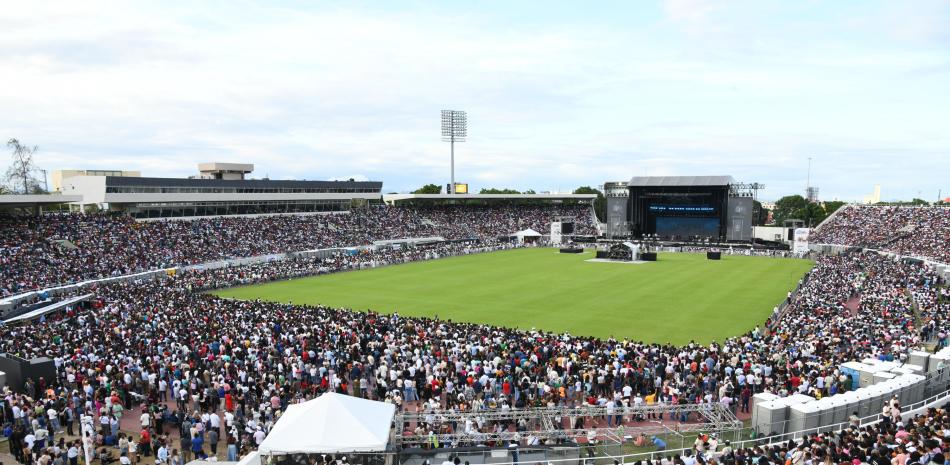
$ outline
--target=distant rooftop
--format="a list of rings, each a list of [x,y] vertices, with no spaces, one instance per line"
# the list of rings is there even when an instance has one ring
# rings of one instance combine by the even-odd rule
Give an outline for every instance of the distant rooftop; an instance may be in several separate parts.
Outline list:
[[[574,194],[570,193],[558,194],[547,193],[547,194],[440,194],[384,194],[382,199],[386,202],[392,202],[414,200],[525,200],[592,200],[596,198],[596,194]]]
[[[629,187],[668,187],[691,186],[722,186],[734,183],[732,176],[637,176],[632,178],[628,184]]]
[[[231,188],[279,188],[348,187],[374,189],[382,189],[382,182],[376,181],[321,181],[249,179],[214,179],[192,178],[163,178],[145,177],[135,178],[106,176],[105,181],[106,186],[139,187],[208,187]]]

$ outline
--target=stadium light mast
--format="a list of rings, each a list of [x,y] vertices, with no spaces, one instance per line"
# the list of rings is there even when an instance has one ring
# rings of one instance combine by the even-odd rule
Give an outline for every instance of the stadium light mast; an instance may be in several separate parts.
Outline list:
[[[442,140],[450,143],[450,159],[451,167],[450,190],[449,195],[455,195],[456,191],[454,172],[454,144],[457,142],[464,142],[467,136],[467,116],[465,111],[451,110],[441,110],[441,130]]]

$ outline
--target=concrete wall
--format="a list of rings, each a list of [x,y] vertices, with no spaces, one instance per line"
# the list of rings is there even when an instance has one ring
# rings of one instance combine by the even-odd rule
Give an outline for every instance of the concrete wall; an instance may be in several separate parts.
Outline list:
[[[788,243],[787,236],[787,232],[789,228],[770,226],[755,226],[753,229],[754,238],[771,241],[777,241]],[[779,238],[775,239],[777,235]]]
[[[81,204],[99,204],[105,202],[105,176],[73,176],[63,180],[62,193],[69,195],[81,195],[82,199]]]

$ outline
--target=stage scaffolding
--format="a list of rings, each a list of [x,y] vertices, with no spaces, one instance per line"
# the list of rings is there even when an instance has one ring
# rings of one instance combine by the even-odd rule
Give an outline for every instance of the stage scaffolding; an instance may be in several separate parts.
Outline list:
[[[608,410],[606,406],[546,407],[519,409],[497,409],[459,412],[455,411],[424,411],[398,413],[394,420],[393,441],[398,448],[420,447],[431,443],[433,433],[441,444],[471,445],[511,441],[519,442],[532,438],[542,443],[553,441],[574,442],[591,437],[598,441],[623,443],[625,438],[643,434],[647,436],[671,432],[679,434],[690,433],[722,433],[739,431],[744,425],[727,406],[718,403],[708,404],[654,405],[611,409],[611,417],[621,416],[623,426],[605,426]],[[488,426],[479,431],[465,432],[464,427],[467,421]],[[526,430],[518,431],[510,427],[497,429],[497,424],[516,425],[523,420],[526,424]],[[427,424],[421,434],[415,433],[413,425]],[[584,419],[584,427],[578,427],[579,419]],[[667,423],[657,420],[661,414]],[[679,422],[684,416],[690,421]]]

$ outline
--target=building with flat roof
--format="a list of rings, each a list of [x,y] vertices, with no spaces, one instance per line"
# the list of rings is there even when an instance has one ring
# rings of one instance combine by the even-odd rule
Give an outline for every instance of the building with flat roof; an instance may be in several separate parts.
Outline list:
[[[61,191],[65,180],[77,176],[106,176],[129,177],[141,177],[141,171],[109,170],[55,170],[51,173],[52,191]]]
[[[82,200],[74,204],[82,208],[94,206],[104,210],[126,213],[136,218],[155,218],[328,212],[348,210],[353,203],[380,202],[382,183],[374,181],[324,181],[244,179],[254,168],[248,164],[213,163],[199,165],[200,175],[190,178],[167,178],[100,175],[73,176],[64,181],[62,193],[81,196]]]
[[[385,203],[392,205],[408,203],[444,203],[448,202],[459,203],[482,202],[486,201],[499,202],[510,202],[514,203],[536,201],[549,201],[554,202],[571,201],[591,203],[597,198],[596,194],[550,193],[519,194],[418,194],[408,193],[410,194],[386,194],[382,196]]]

